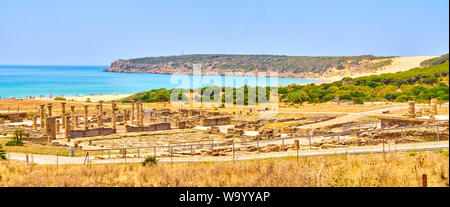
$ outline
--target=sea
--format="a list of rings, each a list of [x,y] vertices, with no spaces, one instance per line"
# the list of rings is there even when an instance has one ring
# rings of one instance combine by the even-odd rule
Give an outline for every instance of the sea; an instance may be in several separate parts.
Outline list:
[[[240,87],[245,85],[252,86],[274,86],[294,84],[302,84],[317,83],[321,80],[313,79],[283,78],[230,76],[201,76],[161,74],[125,73],[103,72],[108,66],[55,66],[33,65],[0,65],[0,99],[15,97],[17,98],[34,97],[38,97],[42,96],[47,97],[89,95],[123,94],[134,93],[154,89],[164,88],[168,89],[177,88],[196,88],[201,85],[203,87],[213,85]]]

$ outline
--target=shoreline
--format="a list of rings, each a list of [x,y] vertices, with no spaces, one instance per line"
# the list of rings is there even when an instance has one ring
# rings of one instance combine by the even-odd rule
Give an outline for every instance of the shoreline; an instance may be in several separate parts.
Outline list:
[[[394,73],[409,70],[413,68],[420,67],[420,63],[423,61],[435,57],[433,56],[414,56],[412,57],[400,57],[394,58],[392,64],[375,71],[371,72],[352,73],[348,74],[350,71],[335,72],[337,71],[326,72],[322,75],[318,74],[298,74],[298,76],[290,74],[283,74],[285,73],[278,74],[277,78],[281,78],[301,80],[305,80],[314,84],[318,84],[329,83],[340,80],[345,77],[355,78],[363,76],[377,75],[385,73]],[[124,94],[120,93],[120,94],[87,95],[63,97],[69,100],[76,100],[80,101],[84,98],[84,102],[88,98],[92,100],[98,100],[98,97],[104,97],[105,99],[112,100],[109,96],[116,97],[122,97],[125,95],[130,95],[134,93],[128,93]],[[258,77],[257,71],[252,72],[234,74],[222,74],[218,73],[214,74],[207,74],[203,73],[202,76],[213,76],[250,77]],[[18,96],[16,97],[0,96],[4,99],[24,99],[47,100],[54,100],[55,96],[51,98],[46,95],[43,97],[31,96]],[[102,72],[119,73],[149,74],[182,75],[187,75],[192,76],[192,74],[163,73],[147,72],[134,72],[112,71],[108,71],[106,69]],[[310,83],[293,83],[296,84],[305,85]],[[280,84],[277,86],[286,86],[290,84]],[[146,91],[142,90],[135,93]],[[266,75],[262,77],[271,77]],[[171,89],[166,87],[161,87],[162,88]],[[266,74],[270,73],[269,70]],[[152,90],[150,88],[146,90]]]
[[[88,98],[90,102],[98,102],[99,100],[108,101],[116,100],[121,99],[132,95],[134,94],[125,93],[127,94],[112,94],[92,95],[88,95],[72,96],[62,97],[66,99],[66,101],[85,102],[86,102]],[[44,97],[36,97],[36,98],[32,100],[40,100],[51,101],[49,100],[55,101],[55,96],[54,98]]]

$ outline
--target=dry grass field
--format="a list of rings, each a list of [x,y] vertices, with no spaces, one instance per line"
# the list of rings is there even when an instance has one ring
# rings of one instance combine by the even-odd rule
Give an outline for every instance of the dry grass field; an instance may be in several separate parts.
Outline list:
[[[349,187],[354,186],[372,187],[391,186],[401,186],[416,187],[422,185],[422,174],[428,174],[428,186],[449,186],[449,160],[448,151],[418,152],[409,152],[386,154],[347,155],[301,158],[297,162],[295,157],[276,159],[269,159],[245,161],[233,163],[229,162],[175,163],[159,163],[155,165],[145,167],[139,164],[73,165],[60,166],[50,165],[43,166],[37,165],[31,165],[10,161],[0,161],[0,186],[168,186],[172,187],[179,186],[299,186],[303,187],[330,186],[336,187],[341,186]]]

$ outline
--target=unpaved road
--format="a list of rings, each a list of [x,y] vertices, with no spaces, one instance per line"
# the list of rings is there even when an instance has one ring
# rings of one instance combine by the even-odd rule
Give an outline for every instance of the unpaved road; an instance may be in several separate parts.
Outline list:
[[[313,150],[305,150],[299,151],[299,157],[320,156],[348,154],[358,154],[381,153],[383,152],[383,145],[375,145],[373,146],[352,146],[348,147]],[[449,143],[447,139],[446,141],[442,141],[421,143],[413,143],[389,145],[385,145],[384,152],[389,153],[400,151],[427,151],[434,150],[449,149]],[[59,164],[84,164],[86,157],[65,157],[49,155],[42,155],[34,154],[29,156],[29,161],[38,164],[50,165]],[[191,162],[214,161],[233,161],[233,156],[219,156],[215,157],[211,156],[193,156],[195,157],[186,156],[182,157],[174,157],[172,160],[166,157],[158,159],[161,162]],[[296,156],[297,152],[294,150],[289,150],[284,152],[278,152],[246,154],[241,154],[237,153],[234,160],[245,160],[269,158],[276,158],[292,156]],[[111,159],[94,159],[94,156],[89,156],[89,163],[92,164],[128,163],[133,163],[142,162],[144,158]],[[26,161],[26,154],[20,153],[7,153],[8,159],[22,161]]]
[[[393,107],[390,107],[386,108],[367,111],[355,113],[345,113],[347,114],[327,121],[299,126],[298,128],[305,129],[309,129],[307,128],[314,129],[332,125],[346,123],[356,121],[366,116],[371,115],[378,115],[384,111],[392,111],[404,109],[408,107],[409,106],[397,106]],[[317,113],[315,112],[308,112],[311,113]]]

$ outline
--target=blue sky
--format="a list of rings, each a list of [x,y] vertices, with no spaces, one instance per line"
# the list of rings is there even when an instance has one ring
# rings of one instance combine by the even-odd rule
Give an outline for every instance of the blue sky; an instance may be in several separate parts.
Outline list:
[[[322,0],[298,1],[274,0],[270,1],[222,0],[160,0],[148,1],[130,0],[126,1],[110,0],[42,0],[38,1],[10,0],[0,0],[0,64],[87,65],[109,65],[113,60],[150,56],[180,55],[182,50],[187,54],[267,54],[313,56],[338,56],[371,54],[379,56],[399,56],[440,55],[449,51],[449,0],[443,0]]]

